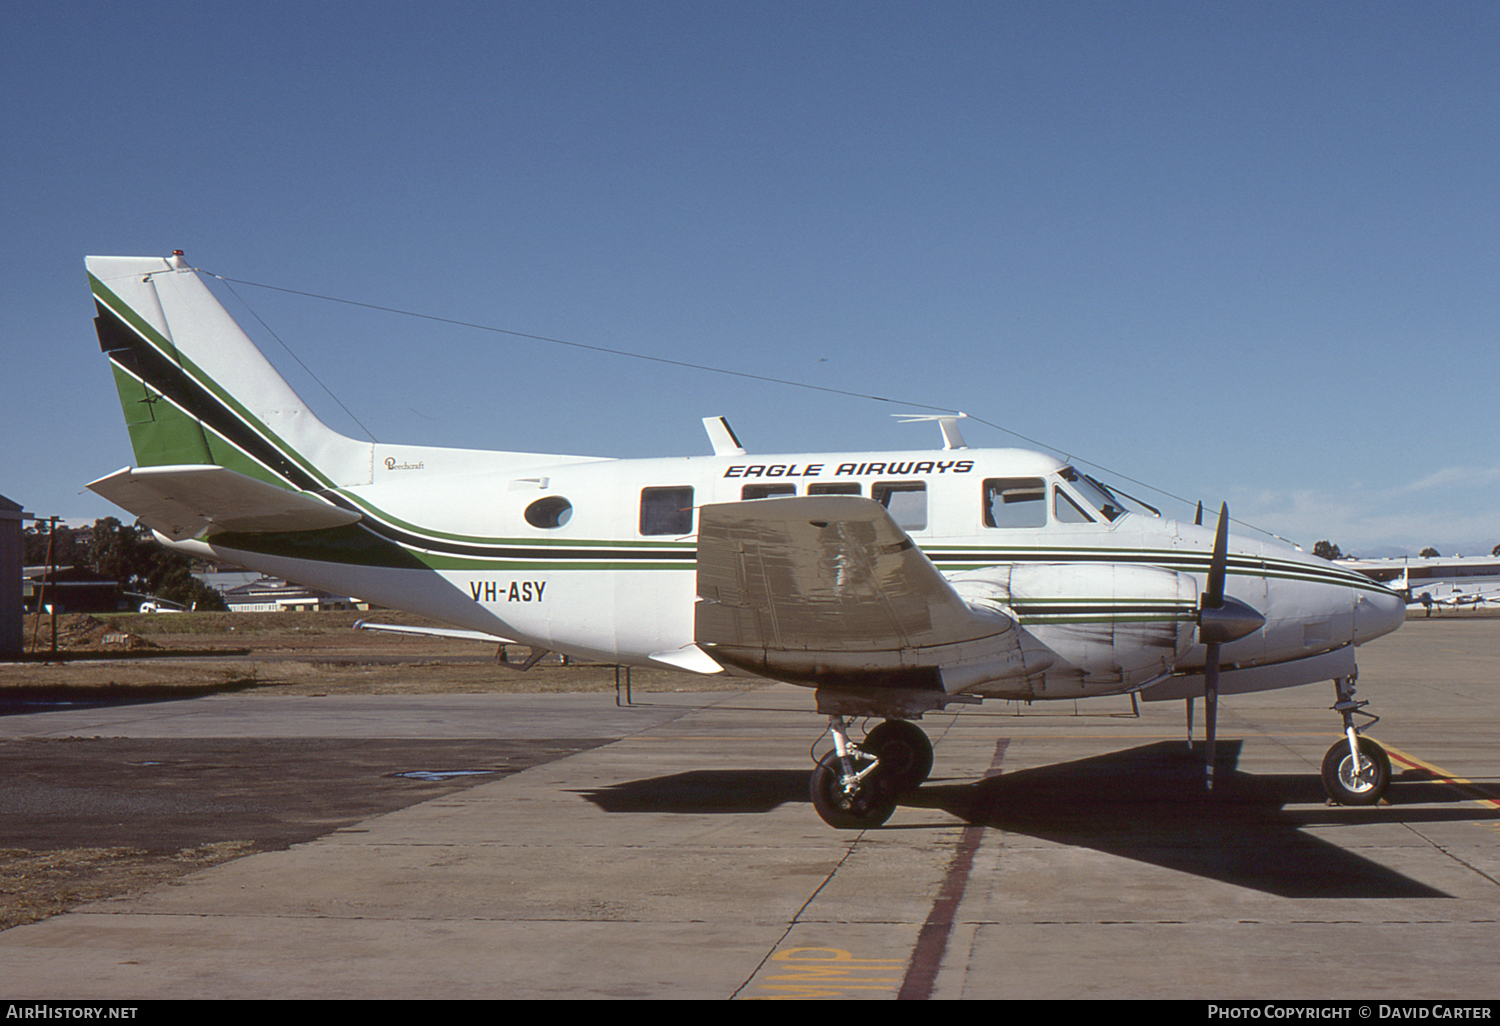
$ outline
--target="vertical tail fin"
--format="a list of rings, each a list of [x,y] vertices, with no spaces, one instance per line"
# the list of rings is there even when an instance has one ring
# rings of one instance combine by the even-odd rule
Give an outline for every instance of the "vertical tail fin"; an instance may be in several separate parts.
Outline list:
[[[332,431],[315,416],[224,309],[179,252],[170,258],[130,257],[90,257],[86,260],[98,312],[96,323],[101,349],[109,356],[138,465],[144,466],[215,464],[279,486],[313,491],[370,482],[374,446]]]

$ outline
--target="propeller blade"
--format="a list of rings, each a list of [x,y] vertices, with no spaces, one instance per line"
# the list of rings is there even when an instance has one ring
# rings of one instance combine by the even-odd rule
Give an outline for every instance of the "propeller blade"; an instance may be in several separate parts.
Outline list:
[[[1202,603],[1204,608],[1219,608],[1223,602],[1227,563],[1228,518],[1227,501],[1222,505],[1217,527],[1214,545]]]
[[[1258,629],[1265,623],[1264,617],[1251,607],[1236,599],[1226,597],[1228,526],[1229,521],[1227,502],[1222,504],[1210,563],[1204,589],[1201,595],[1198,621],[1199,639],[1205,646],[1204,692],[1205,706],[1205,781],[1207,790],[1213,791],[1216,756],[1217,708],[1221,653],[1221,645],[1244,637]]]
[[[1202,526],[1203,508],[1201,499],[1197,504],[1195,518],[1194,522],[1195,526]]]
[[[1265,624],[1264,617],[1251,607],[1236,599],[1225,597],[1227,571],[1228,515],[1226,502],[1221,507],[1212,554],[1204,589],[1200,597],[1198,621],[1200,643],[1212,646],[1231,642],[1248,635]]]

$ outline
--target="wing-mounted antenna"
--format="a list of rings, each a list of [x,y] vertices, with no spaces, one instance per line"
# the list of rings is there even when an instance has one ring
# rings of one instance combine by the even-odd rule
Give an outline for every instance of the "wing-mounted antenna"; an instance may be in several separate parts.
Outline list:
[[[912,423],[928,421],[938,422],[944,441],[943,450],[968,449],[967,444],[958,428],[957,421],[966,418],[967,414],[960,412],[955,415],[951,414],[934,415],[892,414],[902,423]]]
[[[745,455],[746,451],[740,443],[725,417],[706,417],[702,420],[716,456],[731,455]]]

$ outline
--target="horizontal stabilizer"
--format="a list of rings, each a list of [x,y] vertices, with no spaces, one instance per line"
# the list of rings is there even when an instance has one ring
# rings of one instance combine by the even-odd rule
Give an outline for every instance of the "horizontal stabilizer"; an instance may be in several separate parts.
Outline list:
[[[136,516],[146,526],[176,541],[227,531],[253,533],[317,530],[342,526],[359,521],[361,514],[334,506],[307,494],[278,487],[216,465],[171,465],[158,467],[126,468],[91,483],[86,487]]]

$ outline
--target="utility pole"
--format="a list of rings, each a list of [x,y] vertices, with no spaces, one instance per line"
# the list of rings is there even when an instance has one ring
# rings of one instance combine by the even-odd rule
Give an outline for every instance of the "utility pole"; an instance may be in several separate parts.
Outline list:
[[[46,522],[48,526],[48,542],[47,559],[48,571],[43,595],[49,599],[48,606],[50,613],[51,643],[49,653],[49,662],[55,661],[57,653],[57,603],[56,528],[61,518],[54,516],[47,518],[33,518],[38,522]],[[36,642],[36,636],[39,631],[42,611],[42,602],[38,599],[32,646],[34,651]]]

